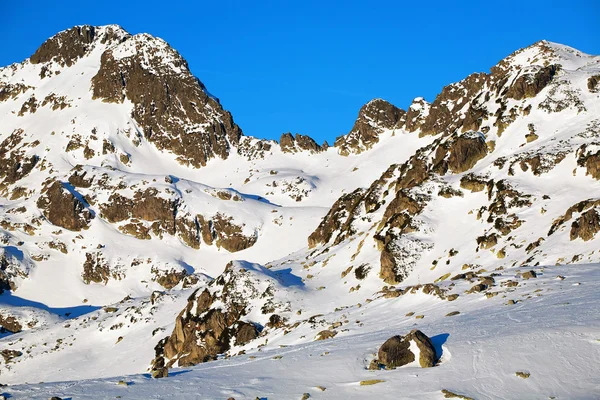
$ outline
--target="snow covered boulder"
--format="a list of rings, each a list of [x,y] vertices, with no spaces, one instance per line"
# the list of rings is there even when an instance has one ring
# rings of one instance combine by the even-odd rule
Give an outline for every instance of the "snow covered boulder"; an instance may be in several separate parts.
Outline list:
[[[418,364],[423,368],[433,367],[437,360],[436,351],[429,337],[428,337],[419,330],[413,330],[408,334],[403,336],[397,335],[390,338],[381,346],[378,352],[378,363],[388,369],[399,367],[410,364],[418,360]]]

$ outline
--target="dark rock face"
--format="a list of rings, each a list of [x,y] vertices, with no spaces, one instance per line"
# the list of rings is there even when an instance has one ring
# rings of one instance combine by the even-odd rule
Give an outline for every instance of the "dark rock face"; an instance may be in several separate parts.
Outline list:
[[[59,33],[46,41],[42,45],[30,58],[31,64],[38,64],[53,61],[58,63],[62,66],[71,66],[80,58],[84,56],[92,47],[94,41],[98,39],[104,43],[108,41],[119,40],[122,36],[117,32],[118,28],[107,27],[107,32],[100,39],[97,34],[97,28],[93,26],[85,25],[83,26],[77,26]]]
[[[600,78],[600,74],[596,75],[594,75],[588,78],[588,81],[587,86],[589,91],[593,93],[597,93],[599,89]]]
[[[406,113],[405,111],[396,107],[387,101],[380,99],[375,99],[363,106],[360,111],[357,119],[351,131],[346,135],[338,137],[333,145],[339,149],[340,154],[346,156],[350,154],[358,154],[369,149],[375,144],[379,142],[379,135],[386,129],[394,129],[398,128],[403,124]]]
[[[23,143],[23,130],[16,130],[0,144],[0,186],[3,185],[13,184],[29,174],[39,161],[39,157],[35,155],[26,155],[25,152],[26,143]]]
[[[560,65],[551,65],[542,68],[534,74],[524,74],[515,79],[508,91],[506,95],[508,97],[517,100],[534,97],[550,83],[560,68]]]
[[[405,365],[415,361],[415,355],[410,349],[410,341],[414,342],[417,346],[419,350],[419,363],[422,368],[426,368],[433,367],[437,360],[435,349],[430,339],[419,330],[414,330],[404,336],[394,336],[388,339],[380,348],[378,352],[378,362],[388,369],[391,369]]]
[[[592,240],[600,229],[600,216],[596,209],[591,209],[581,214],[572,224],[571,227],[570,236],[570,240],[574,240],[580,238],[585,241]]]
[[[96,30],[93,26],[82,26],[74,27],[57,35],[43,43],[41,47],[31,56],[30,60],[32,64],[37,64],[54,60],[63,65],[70,66],[85,54],[94,39]]]
[[[455,173],[461,173],[469,170],[474,167],[477,162],[487,155],[487,145],[485,144],[485,140],[477,135],[467,136],[466,134],[459,137],[451,146],[449,150],[450,154],[448,161],[448,168]]]
[[[356,209],[362,200],[363,189],[358,189],[353,192],[344,195],[338,199],[313,233],[309,236],[308,241],[309,248],[312,248],[319,244],[327,243],[331,240],[334,233],[339,232],[333,244],[341,243],[343,239],[352,233],[347,229],[351,227],[352,215],[360,210]]]
[[[600,219],[598,209],[600,206],[600,200],[596,199],[588,199],[575,204],[568,209],[564,215],[554,220],[552,225],[548,233],[548,237],[560,229],[559,228],[572,219],[574,214],[580,214],[572,224],[570,234],[570,240],[574,240],[580,238],[586,241],[593,239],[598,231],[600,231]]]
[[[169,368],[176,363],[180,366],[189,366],[216,359],[217,355],[225,353],[231,348],[231,344],[242,345],[255,339],[260,335],[256,324],[241,320],[250,310],[249,300],[254,299],[264,299],[266,305],[273,296],[273,288],[270,283],[265,290],[258,287],[265,287],[256,280],[255,276],[244,268],[235,267],[231,262],[224,272],[212,282],[207,289],[194,292],[188,300],[187,306],[177,317],[175,327],[171,335],[160,342],[156,348],[156,357],[153,362],[153,370],[163,373],[163,368]],[[263,306],[262,312],[266,313],[267,309]],[[213,308],[214,303],[219,305]]]
[[[306,135],[296,134],[295,137],[290,133],[283,133],[280,139],[280,147],[284,153],[294,153],[300,151],[308,151],[312,153],[316,153],[320,152],[324,149],[320,146],[310,137]]]
[[[217,100],[206,93],[204,85],[190,73],[186,62],[174,49],[163,45],[156,39],[151,39],[160,45],[151,46],[143,42],[144,38],[130,37],[127,44],[139,50],[132,55],[117,60],[110,49],[101,56],[101,65],[97,75],[92,80],[93,97],[108,102],[122,103],[126,98],[134,104],[132,116],[142,128],[144,136],[160,150],[169,151],[177,155],[180,163],[198,168],[205,165],[208,160],[215,157],[226,159],[232,146],[237,146],[242,134],[241,130],[233,121],[231,114],[223,109]]]
[[[436,135],[442,133],[450,133],[461,126],[463,122],[454,110],[459,110],[466,104],[470,102],[489,80],[489,75],[482,73],[470,75],[465,79],[457,83],[444,87],[433,103],[426,118],[420,127],[423,135]],[[450,103],[454,106],[450,108]]]
[[[78,231],[88,228],[92,219],[94,218],[93,214],[87,209],[85,203],[64,187],[62,183],[58,181],[54,181],[45,191],[37,201],[37,205],[43,213],[50,223],[74,231]]]
[[[577,158],[578,165],[586,168],[586,175],[589,175],[596,180],[600,180],[600,151],[596,152],[589,152],[586,145],[583,145],[578,151],[578,160]]]

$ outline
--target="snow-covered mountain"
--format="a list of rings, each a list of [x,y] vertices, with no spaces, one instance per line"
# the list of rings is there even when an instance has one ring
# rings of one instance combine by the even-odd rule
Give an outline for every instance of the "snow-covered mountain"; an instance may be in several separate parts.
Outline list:
[[[70,396],[74,398],[125,397],[236,398],[441,398],[453,395],[478,398],[597,398],[600,393],[595,365],[600,354],[599,282],[600,180],[600,58],[544,40],[505,57],[487,73],[477,73],[444,88],[431,104],[417,97],[406,111],[378,98],[362,106],[352,130],[329,146],[302,135],[283,134],[279,142],[244,136],[231,115],[189,70],[186,61],[164,41],[146,34],[132,35],[114,26],[78,26],[49,38],[27,61],[0,69],[0,325],[4,327],[0,345],[0,383],[12,384],[4,390],[15,398]],[[435,368],[422,369],[412,364],[392,370],[380,369],[374,355],[388,337],[407,334],[415,327],[433,339]]]

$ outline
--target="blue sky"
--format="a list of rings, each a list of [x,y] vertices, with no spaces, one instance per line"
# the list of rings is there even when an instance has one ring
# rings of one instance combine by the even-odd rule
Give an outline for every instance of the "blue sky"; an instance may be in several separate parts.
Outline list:
[[[600,2],[592,0],[550,1],[409,1],[209,1],[180,2],[170,1],[113,1],[89,2],[9,1],[0,2],[3,20],[0,26],[0,66],[21,61],[31,55],[44,40],[59,31],[80,24],[102,25],[116,23],[132,33],[146,32],[165,39],[187,59],[192,71],[233,115],[235,120],[248,135],[277,139],[284,132],[309,134],[319,141],[328,140],[330,145],[336,137],[349,131],[361,106],[372,98],[383,98],[402,108],[407,108],[413,98],[421,96],[432,102],[443,86],[461,79],[473,72],[485,71],[514,50],[544,39],[570,45],[590,54],[600,54]]]

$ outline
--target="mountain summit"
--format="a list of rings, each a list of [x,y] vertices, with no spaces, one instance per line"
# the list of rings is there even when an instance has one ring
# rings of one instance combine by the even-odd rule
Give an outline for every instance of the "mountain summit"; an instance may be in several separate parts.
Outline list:
[[[411,397],[520,398],[524,392],[546,397],[588,398],[598,394],[594,365],[600,350],[596,342],[600,324],[596,286],[600,283],[600,118],[600,58],[544,40],[505,57],[487,73],[476,73],[445,87],[432,103],[418,97],[404,110],[377,98],[362,106],[350,132],[337,138],[333,146],[320,145],[306,135],[284,133],[279,142],[244,136],[232,117],[191,73],[183,57],[162,40],[146,34],[131,35],[116,25],[96,27],[86,25],[64,30],[46,41],[29,59],[0,69],[0,356],[0,378],[8,394],[17,398],[64,396],[76,398],[165,396],[220,398],[308,398],[324,391],[331,398]]]

